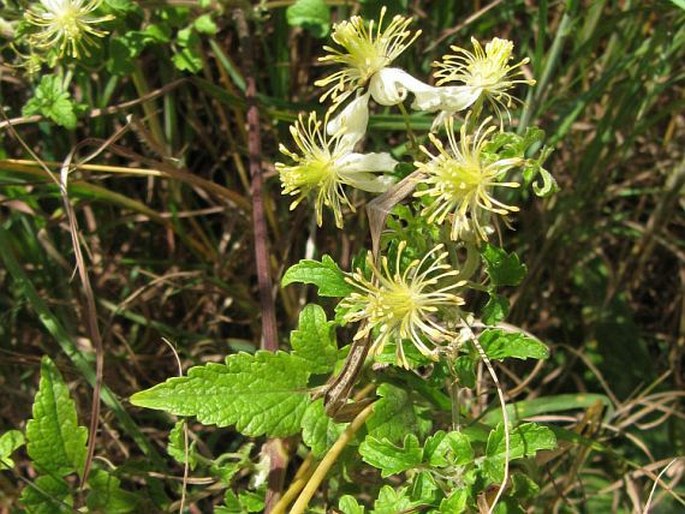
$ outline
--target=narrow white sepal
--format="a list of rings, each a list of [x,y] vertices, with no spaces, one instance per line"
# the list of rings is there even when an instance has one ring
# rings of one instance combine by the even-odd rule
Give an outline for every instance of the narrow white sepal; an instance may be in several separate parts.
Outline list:
[[[369,115],[368,105],[369,97],[369,93],[365,93],[352,101],[337,115],[328,122],[326,126],[326,130],[329,136],[333,136],[339,133],[343,134],[340,142],[351,149],[364,137],[368,125]]]

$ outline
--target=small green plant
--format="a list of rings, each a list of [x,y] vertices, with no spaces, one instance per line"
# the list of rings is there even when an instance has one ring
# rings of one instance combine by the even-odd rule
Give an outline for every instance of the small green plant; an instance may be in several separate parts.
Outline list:
[[[397,15],[385,25],[384,8],[378,21],[367,22],[358,16],[334,25],[332,38],[338,47],[328,47],[321,63],[343,66],[316,84],[327,88],[320,101],[331,101],[322,119],[314,112],[301,116],[290,129],[296,151],[281,143],[281,151],[290,162],[276,163],[285,194],[295,196],[291,209],[311,199],[319,227],[331,210],[336,227],[344,229],[345,212],[355,211],[356,190],[382,194],[368,205],[374,249],[358,255],[351,271],[344,271],[329,257],[302,261],[286,271],[281,284],[315,284],[320,297],[339,298],[331,319],[320,304],[309,304],[301,311],[298,328],[290,334],[290,351],[229,354],[224,363],[193,367],[187,374],[133,395],[132,403],[182,416],[194,416],[203,424],[232,426],[246,436],[297,437],[308,457],[274,512],[283,512],[297,496],[290,513],[323,506],[313,493],[326,478],[328,501],[349,514],[372,507],[374,513],[424,509],[447,513],[524,508],[535,494],[539,478],[518,463],[557,446],[554,431],[541,424],[511,422],[502,403],[483,411],[483,401],[461,401],[473,394],[478,366],[485,364],[495,386],[499,385],[491,362],[507,359],[545,359],[549,353],[542,342],[503,323],[508,306],[502,287],[519,285],[526,272],[518,257],[488,242],[516,208],[514,194],[505,202],[500,193],[533,184],[536,194],[547,195],[556,190],[554,181],[541,164],[549,152],[530,153],[543,140],[541,131],[531,128],[523,137],[504,130],[514,98],[510,92],[517,83],[534,84],[533,79],[521,79],[524,60],[512,65],[513,43],[496,38],[483,47],[475,40],[473,53],[453,46],[454,53],[436,64],[440,87],[423,83],[393,63],[420,34],[410,29],[412,19]],[[413,109],[437,114],[427,141],[402,156],[412,160],[401,168],[390,152],[365,153],[359,149],[367,134],[371,103],[401,107],[411,94]],[[366,468],[379,470],[381,479],[355,491],[345,478]],[[493,124],[486,110],[496,113],[500,125]],[[468,111],[459,122],[454,115]],[[357,500],[366,497],[366,508]],[[413,130],[407,138],[419,138]]]
[[[120,480],[107,466],[98,464],[88,474],[87,481],[83,482],[87,452],[88,429],[78,424],[76,408],[67,387],[55,365],[48,357],[43,357],[41,364],[40,385],[33,404],[33,416],[26,425],[25,435],[18,431],[5,432],[0,440],[0,457],[3,467],[12,468],[10,454],[25,444],[27,454],[39,475],[25,487],[20,500],[27,512],[38,513],[62,513],[73,512],[75,505],[86,505],[89,512],[127,513],[137,512],[140,505],[139,497],[120,488]],[[82,483],[80,489],[75,481]]]

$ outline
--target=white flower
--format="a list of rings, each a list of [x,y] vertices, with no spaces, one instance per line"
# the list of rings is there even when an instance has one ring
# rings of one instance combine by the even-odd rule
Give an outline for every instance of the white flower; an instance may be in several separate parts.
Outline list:
[[[508,91],[517,84],[534,85],[536,80],[521,78],[523,74],[521,67],[529,62],[528,57],[511,66],[509,62],[513,57],[513,42],[495,37],[483,48],[476,39],[472,37],[473,52],[454,46],[449,47],[457,54],[444,56],[441,62],[433,63],[439,69],[435,74],[438,86],[459,81],[464,86],[455,86],[459,89],[444,89],[443,94],[445,103],[442,110],[449,114],[465,109],[479,100],[487,101],[491,105],[501,122],[504,113],[510,118],[509,110],[516,100]],[[471,101],[464,106],[466,98]]]
[[[87,47],[95,44],[94,37],[104,37],[108,32],[94,26],[115,18],[110,15],[96,17],[91,15],[101,5],[101,0],[40,0],[40,3],[32,5],[25,13],[26,21],[40,30],[31,34],[27,37],[29,44],[41,49],[57,48],[59,55],[67,54],[74,58],[79,58],[81,54],[90,55]]]
[[[347,196],[344,186],[350,186],[367,192],[380,193],[385,192],[393,181],[390,177],[374,174],[392,171],[398,162],[387,153],[357,153],[354,148],[364,135],[368,118],[368,110],[365,105],[369,97],[364,95],[353,102],[336,117],[329,121],[327,115],[324,122],[318,121],[316,113],[312,112],[306,117],[300,116],[297,122],[290,127],[290,132],[300,152],[291,152],[284,145],[280,145],[280,151],[294,161],[295,165],[288,165],[278,162],[275,166],[279,173],[283,188],[283,194],[298,196],[290,205],[291,211],[312,192],[316,195],[315,208],[317,224],[322,225],[323,206],[329,207],[333,212],[337,228],[343,228],[343,217],[342,210],[345,205],[354,211],[354,207]]]
[[[475,232],[482,240],[487,240],[487,230],[482,224],[488,220],[489,213],[504,215],[518,211],[518,207],[505,204],[494,197],[493,190],[498,187],[519,188],[519,183],[501,181],[507,171],[514,167],[522,164],[523,159],[519,157],[503,159],[485,153],[484,149],[490,142],[489,136],[496,130],[496,126],[487,126],[493,118],[488,118],[479,126],[474,135],[467,134],[469,115],[460,129],[460,138],[457,143],[452,118],[448,118],[446,124],[449,146],[447,150],[440,140],[431,133],[429,137],[439,152],[435,156],[424,147],[420,148],[430,159],[427,163],[416,162],[417,169],[425,174],[424,184],[426,188],[415,192],[414,196],[429,196],[433,201],[420,213],[428,218],[429,223],[443,224],[447,218],[451,218],[452,225],[450,235],[453,240],[460,239],[469,232]]]
[[[401,272],[402,253],[407,243],[403,241],[399,244],[393,270],[389,270],[388,258],[383,255],[380,270],[376,265],[370,252],[366,260],[372,274],[371,279],[367,279],[360,270],[348,275],[345,280],[357,289],[342,301],[340,307],[348,312],[342,317],[346,323],[361,323],[354,339],[358,340],[373,333],[372,353],[380,353],[387,342],[395,342],[398,362],[402,367],[409,368],[402,344],[408,339],[423,355],[437,360],[437,351],[428,346],[437,346],[455,339],[459,336],[439,322],[438,313],[442,310],[456,311],[465,301],[453,291],[464,286],[467,282],[453,280],[460,273],[445,262],[448,255],[442,244],[435,247],[420,260],[414,260]]]
[[[411,32],[408,28],[412,20],[404,16],[396,15],[385,29],[382,28],[386,8],[382,7],[377,27],[373,20],[366,26],[364,20],[359,16],[354,16],[350,19],[337,24],[333,28],[332,38],[343,50],[326,46],[323,48],[330,53],[318,59],[322,62],[344,65],[342,69],[314,83],[320,87],[331,87],[320,97],[323,103],[329,96],[337,106],[357,90],[368,85],[373,76],[388,66],[420,35],[421,31]]]

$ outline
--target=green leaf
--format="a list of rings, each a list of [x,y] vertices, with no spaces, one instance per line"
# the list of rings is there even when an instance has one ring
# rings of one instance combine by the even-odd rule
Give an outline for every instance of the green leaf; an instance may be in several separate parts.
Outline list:
[[[364,514],[365,510],[364,506],[360,506],[357,501],[353,496],[349,495],[344,495],[339,499],[338,509],[344,514]]]
[[[482,253],[486,266],[486,271],[490,277],[494,285],[499,286],[516,286],[522,281],[526,273],[526,266],[520,262],[518,255],[514,252],[507,254],[505,250],[494,246],[490,244],[486,244]]]
[[[61,77],[54,75],[44,75],[36,89],[33,98],[30,99],[22,109],[22,115],[27,116],[38,114],[47,117],[59,125],[69,129],[75,129],[77,121],[71,96],[64,88]]]
[[[459,488],[454,491],[440,503],[439,510],[440,514],[459,514],[463,512],[466,512],[470,495],[468,488]]]
[[[23,433],[17,430],[11,430],[4,433],[0,438],[0,470],[5,469],[12,469],[14,466],[14,462],[10,457],[14,451],[25,443],[25,439]]]
[[[132,512],[138,512],[139,499],[135,494],[125,491],[120,488],[120,479],[103,470],[93,470],[89,477],[88,482],[91,489],[86,500],[89,512],[95,512],[105,514],[126,514]]]
[[[684,10],[685,10],[685,0],[671,0],[672,3],[678,7]]]
[[[184,48],[177,52],[172,57],[172,61],[175,67],[180,71],[187,71],[194,74],[202,70],[203,63],[201,55],[201,50],[195,46]]]
[[[505,319],[509,312],[509,302],[507,298],[501,295],[491,293],[487,304],[485,305],[481,314],[481,318],[486,325],[494,325]]]
[[[220,514],[242,514],[245,512],[236,494],[229,488],[224,495],[224,506],[220,506],[215,509],[215,513]]]
[[[473,358],[469,355],[461,355],[454,361],[454,372],[455,372],[460,385],[467,388],[474,388],[476,383],[475,362]]]
[[[403,487],[398,490],[394,490],[390,485],[384,485],[380,490],[379,495],[374,504],[373,514],[396,514],[400,512],[410,512],[415,505],[412,501],[409,496],[407,487]]]
[[[437,468],[444,467],[464,466],[473,462],[474,457],[474,453],[468,436],[462,432],[455,431],[447,433],[443,431],[438,431],[426,440],[424,447],[424,455],[423,460],[427,462],[432,466]]]
[[[26,514],[69,514],[73,513],[73,499],[70,493],[68,485],[64,480],[48,475],[44,475],[37,478],[32,484],[28,485],[23,489],[20,500]]]
[[[44,356],[41,362],[41,377],[38,391],[35,397],[32,410],[33,418],[28,421],[26,428],[27,451],[37,469],[44,473],[59,477],[75,472],[82,473],[86,456],[87,428],[78,425],[77,414],[74,402],[70,397],[68,389],[55,365],[48,357]]]
[[[215,35],[218,31],[218,27],[212,18],[211,14],[203,14],[196,19],[193,23],[193,26],[198,33],[211,35]]]
[[[533,500],[538,496],[540,489],[539,485],[533,481],[533,479],[526,474],[522,473],[513,473],[511,477],[512,487],[510,492],[511,496],[520,500]]]
[[[407,434],[404,440],[404,447],[398,447],[386,439],[380,440],[372,436],[367,436],[360,446],[359,451],[364,461],[373,466],[381,470],[381,476],[384,478],[413,468],[417,466],[421,463],[423,453],[416,436],[412,434]]]
[[[509,420],[513,422],[542,414],[550,414],[558,412],[579,409],[586,409],[595,408],[598,406],[608,409],[609,413],[613,412],[613,405],[610,399],[606,395],[581,393],[579,394],[565,394],[535,398],[507,404],[507,411]],[[502,412],[500,408],[489,411],[481,418],[481,422],[487,425],[493,426],[502,421]]]
[[[539,340],[531,338],[520,332],[513,333],[497,329],[488,329],[481,334],[478,339],[487,356],[492,360],[502,360],[509,357],[525,360],[529,358],[538,359],[545,359],[549,357],[549,350],[547,346]]]
[[[442,495],[433,475],[430,471],[421,471],[413,477],[410,492],[410,497],[415,503],[426,505],[433,505]]]
[[[338,358],[338,349],[335,339],[334,322],[327,320],[325,312],[319,305],[309,304],[301,312],[299,318],[298,329],[292,332],[290,340],[294,355],[307,361],[312,374],[331,373]]]
[[[536,178],[541,179],[532,183],[534,193],[539,197],[546,197],[560,190],[557,182],[551,174],[542,165],[547,158],[552,153],[553,149],[549,147],[543,147],[538,157],[533,159],[528,159],[523,169],[522,175],[526,185],[530,183]]]
[[[416,431],[418,426],[417,418],[408,392],[391,384],[383,383],[378,387],[377,392],[381,398],[375,404],[373,413],[366,423],[368,433],[378,439],[386,439],[393,443],[399,443],[404,439],[405,435]]]
[[[264,501],[264,493],[262,493],[251,491],[244,491],[239,493],[239,501],[242,507],[245,511],[249,513],[256,512],[263,512],[265,502]]]
[[[303,441],[312,451],[315,457],[319,457],[323,455],[338,438],[347,424],[343,423],[336,423],[326,414],[323,399],[320,398],[308,405],[302,420],[302,437]]]
[[[186,464],[185,437],[185,428],[186,424],[184,420],[179,420],[174,426],[174,427],[169,434],[169,442],[167,446],[167,450],[168,454],[181,464]],[[197,464],[196,440],[188,443],[188,453],[187,457],[189,468],[193,471]]]
[[[147,390],[136,393],[131,398],[131,402],[138,406],[167,411],[180,416],[196,416],[201,423],[214,424],[220,427],[234,425],[243,435],[256,436],[266,434],[273,437],[286,437],[299,432],[303,415],[310,401],[307,389],[307,382],[310,372],[303,360],[286,353],[258,351],[254,355],[240,353],[228,356],[225,365],[213,363],[191,368],[186,377],[172,378]]]
[[[319,296],[336,297],[344,297],[354,291],[353,287],[345,281],[345,275],[329,255],[324,255],[321,262],[313,260],[302,260],[287,270],[284,275],[281,284],[284,287],[292,283],[303,283],[317,285]]]
[[[328,35],[331,23],[330,8],[324,0],[297,0],[294,4],[288,7],[286,11],[287,22],[291,26],[301,27],[307,30],[314,36],[318,38],[322,38]]]
[[[104,3],[116,11],[127,11],[134,10],[138,7],[136,3],[131,0],[105,0]]]
[[[511,431],[510,436],[509,461],[527,457],[533,457],[540,450],[551,450],[556,448],[557,441],[553,431],[549,428],[535,423],[525,423]],[[504,477],[503,471],[506,454],[506,448],[503,424],[499,424],[489,435],[486,450],[486,458],[483,464],[484,473],[494,482],[500,482]]]

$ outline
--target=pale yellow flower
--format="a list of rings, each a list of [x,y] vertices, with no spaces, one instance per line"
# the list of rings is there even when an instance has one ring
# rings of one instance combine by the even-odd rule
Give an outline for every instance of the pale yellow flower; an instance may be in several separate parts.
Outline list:
[[[519,157],[500,159],[483,151],[490,142],[490,137],[498,128],[489,124],[492,118],[487,118],[477,129],[474,135],[467,134],[470,116],[468,116],[461,128],[459,141],[456,140],[453,118],[448,118],[446,124],[449,147],[446,149],[442,142],[433,134],[428,135],[438,151],[435,156],[423,146],[421,150],[431,159],[426,162],[416,162],[417,169],[424,173],[425,177],[422,181],[426,188],[415,192],[414,197],[429,196],[433,201],[420,212],[431,223],[443,224],[450,217],[452,225],[450,235],[453,240],[460,239],[463,232],[474,231],[482,240],[487,240],[487,233],[483,225],[492,213],[503,215],[518,211],[518,207],[505,204],[494,197],[494,189],[501,187],[512,188],[519,187],[519,183],[502,181],[506,172],[512,168],[523,164],[523,159]]]
[[[332,38],[342,49],[323,46],[329,54],[319,58],[319,62],[342,65],[344,67],[323,79],[317,81],[314,85],[330,88],[320,97],[323,103],[329,96],[337,106],[359,88],[366,87],[377,73],[387,67],[419,36],[421,31],[412,32],[408,28],[412,21],[411,18],[395,15],[387,27],[383,28],[383,19],[387,9],[383,6],[377,25],[372,20],[367,26],[361,16],[354,16],[348,20],[336,24],[333,29]]]
[[[535,81],[531,79],[526,79],[521,68],[530,61],[527,57],[515,64],[510,64],[514,46],[512,41],[496,38],[487,43],[484,49],[476,39],[472,37],[473,52],[456,46],[449,47],[457,54],[444,56],[442,61],[433,63],[439,69],[435,74],[438,86],[458,82],[464,86],[456,86],[455,92],[463,96],[465,90],[470,92],[474,104],[478,99],[488,101],[501,121],[503,117],[503,111],[510,117],[509,110],[517,99],[508,92],[517,84],[534,85]],[[445,88],[445,94],[449,96],[450,90]]]
[[[354,153],[354,147],[364,135],[368,113],[368,95],[355,101],[359,105],[351,105],[353,109],[345,109],[338,117],[328,122],[328,116],[323,122],[318,119],[316,113],[312,112],[307,116],[301,116],[295,124],[290,127],[290,132],[297,147],[297,152],[290,151],[284,145],[280,145],[280,151],[292,159],[295,164],[289,165],[280,162],[275,164],[283,186],[283,194],[297,196],[289,208],[294,209],[302,200],[312,194],[316,195],[314,200],[317,224],[321,227],[323,216],[323,206],[329,207],[333,212],[337,228],[343,228],[343,209],[346,205],[351,211],[356,210],[347,195],[344,186],[350,186],[368,192],[381,193],[387,190],[393,180],[386,176],[373,174],[392,171],[397,163],[388,153]],[[346,125],[354,129],[346,132]]]
[[[357,290],[341,302],[340,309],[347,310],[343,318],[346,323],[361,323],[354,340],[373,335],[371,353],[380,353],[387,342],[395,342],[398,362],[404,368],[409,367],[402,344],[408,340],[424,355],[435,360],[438,351],[435,347],[454,340],[458,335],[444,326],[439,319],[440,311],[447,310],[452,317],[456,317],[464,300],[453,292],[465,285],[466,281],[454,280],[459,273],[446,262],[448,254],[442,245],[435,247],[420,260],[415,259],[401,272],[401,258],[407,242],[402,241],[398,247],[393,271],[390,270],[387,257],[382,256],[380,269],[376,266],[370,252],[366,260],[373,276],[368,280],[359,269],[345,278]]]
[[[101,23],[114,19],[111,15],[96,17],[91,14],[101,5],[101,0],[40,0],[38,4],[34,4],[25,12],[25,20],[40,30],[30,34],[27,39],[28,43],[42,50],[56,48],[61,57],[66,54],[74,58],[79,58],[82,54],[89,55],[88,47],[95,44],[95,37],[104,37],[108,32],[96,27]]]

